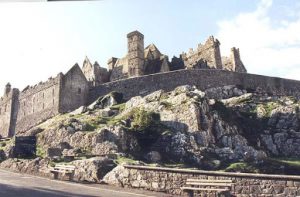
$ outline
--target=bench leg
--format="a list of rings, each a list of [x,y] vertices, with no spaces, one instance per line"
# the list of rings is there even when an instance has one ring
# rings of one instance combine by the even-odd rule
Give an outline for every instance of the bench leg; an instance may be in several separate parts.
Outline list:
[[[187,190],[187,193],[188,197],[194,197],[194,191],[189,190],[188,192]]]
[[[52,175],[53,179],[58,179],[58,172],[52,172],[53,176]]]
[[[219,192],[217,195],[217,197],[231,197],[231,195],[229,191],[225,191],[223,192]]]

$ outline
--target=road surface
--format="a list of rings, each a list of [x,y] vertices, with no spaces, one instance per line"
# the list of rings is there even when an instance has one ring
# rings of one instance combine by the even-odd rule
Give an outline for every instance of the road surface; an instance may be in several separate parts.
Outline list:
[[[7,171],[0,169],[0,197],[154,197],[159,196],[164,197],[171,196],[162,193],[158,193],[138,190],[118,188],[119,187],[112,187],[104,185],[94,184],[81,184],[54,180],[22,174]]]

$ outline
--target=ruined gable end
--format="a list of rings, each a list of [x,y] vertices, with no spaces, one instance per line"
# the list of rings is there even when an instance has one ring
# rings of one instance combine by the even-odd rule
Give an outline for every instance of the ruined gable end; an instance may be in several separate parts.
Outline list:
[[[94,71],[93,66],[88,58],[86,57],[83,63],[82,71],[88,81],[92,81],[95,80],[95,75]]]
[[[78,64],[75,64],[62,78],[60,94],[60,103],[59,112],[66,112],[71,111],[77,108],[86,104],[86,102],[88,95],[89,87],[88,82],[85,76],[80,68]]]

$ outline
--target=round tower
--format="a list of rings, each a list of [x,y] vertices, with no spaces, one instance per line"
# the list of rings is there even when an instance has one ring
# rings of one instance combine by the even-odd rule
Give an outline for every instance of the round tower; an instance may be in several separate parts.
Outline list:
[[[143,69],[144,63],[144,35],[137,31],[134,31],[128,34],[127,33],[128,47],[128,71],[129,77],[138,76],[140,76],[144,74],[144,67]]]

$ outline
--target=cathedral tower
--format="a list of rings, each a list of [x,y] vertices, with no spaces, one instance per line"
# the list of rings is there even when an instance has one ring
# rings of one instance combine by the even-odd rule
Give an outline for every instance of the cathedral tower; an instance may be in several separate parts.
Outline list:
[[[127,33],[128,45],[128,71],[129,77],[133,77],[140,76],[144,74],[144,67],[143,69],[144,63],[144,35],[137,31],[135,31],[128,34]]]

